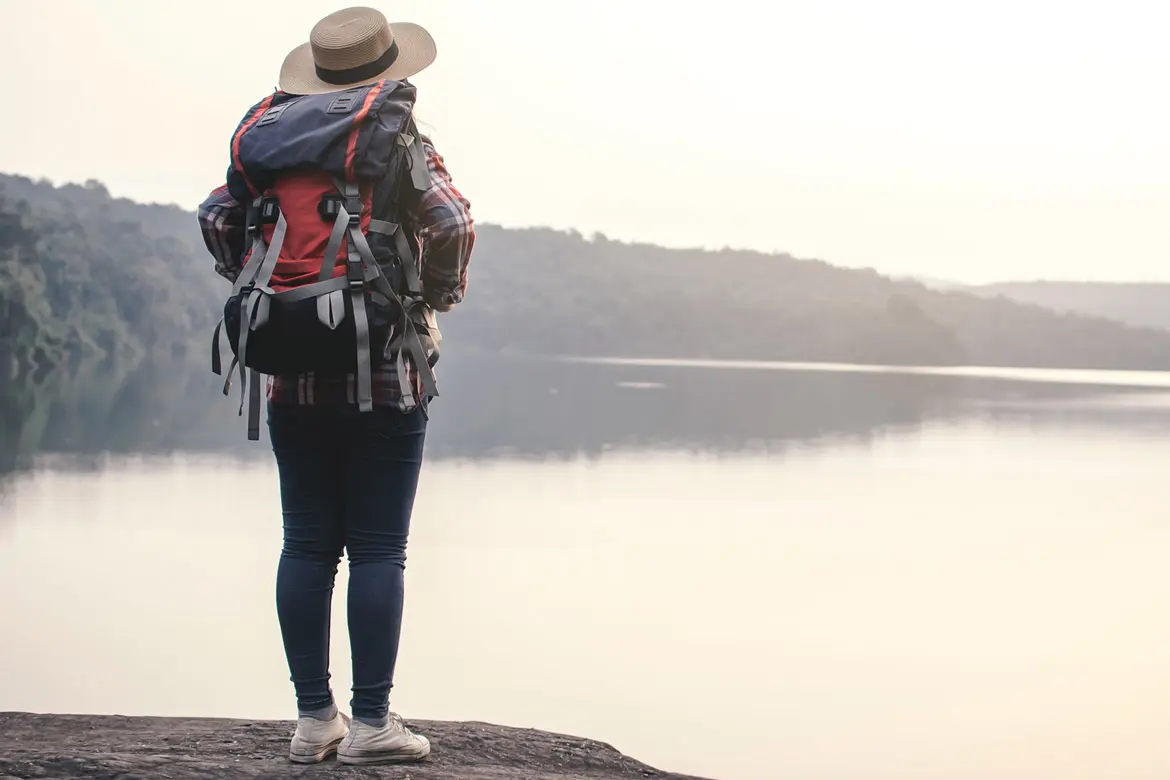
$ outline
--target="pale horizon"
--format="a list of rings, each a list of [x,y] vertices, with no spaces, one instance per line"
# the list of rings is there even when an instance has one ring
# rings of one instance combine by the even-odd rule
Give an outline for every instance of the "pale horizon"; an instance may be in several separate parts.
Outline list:
[[[876,8],[860,2],[694,4],[603,2],[572,6],[508,0],[485,6],[447,0],[375,4],[391,19],[423,23],[439,43],[438,62],[418,77],[419,111],[479,222],[512,227],[547,227],[673,247],[738,248],[780,253],[888,274],[969,283],[1042,279],[1131,282],[1170,280],[1170,104],[1164,98],[1170,53],[1160,37],[1170,26],[1170,6],[1153,2],[1115,3],[1095,14],[1054,3],[983,3],[973,14],[920,1],[898,0]],[[98,179],[116,196],[193,209],[226,171],[228,135],[246,109],[272,90],[283,55],[306,38],[315,19],[348,3],[272,2],[233,6],[230,20],[197,4],[57,1],[7,7],[20,37],[4,36],[6,64],[0,82],[14,97],[0,135],[0,172],[72,184]],[[30,63],[37,63],[37,81],[30,87]]]

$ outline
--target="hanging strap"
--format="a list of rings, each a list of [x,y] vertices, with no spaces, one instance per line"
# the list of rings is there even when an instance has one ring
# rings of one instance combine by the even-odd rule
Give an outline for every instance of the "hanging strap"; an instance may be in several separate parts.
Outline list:
[[[249,319],[249,303],[254,293],[250,289],[242,295],[239,301],[238,331],[236,356],[233,362],[233,368],[238,368],[240,383],[240,413],[242,416],[247,383],[246,366],[246,356],[248,337],[251,329]],[[254,285],[255,278],[266,260],[266,249],[261,232],[257,230],[253,243],[252,255],[248,265],[253,267],[248,280],[247,285]],[[247,289],[243,282],[244,274],[241,274],[233,288],[233,296]],[[230,387],[231,379],[230,374],[225,383],[225,395]]]
[[[234,297],[247,287],[256,283],[257,277],[261,272],[268,255],[267,248],[259,222],[264,197],[260,196],[254,199],[247,209],[245,224],[245,235],[251,235],[252,239],[251,249],[246,263],[237,276],[229,297]],[[224,320],[222,316],[214,329],[212,343],[212,370],[215,375],[222,375],[222,362],[220,344],[220,336]],[[228,371],[228,375],[223,394],[227,395],[231,382],[231,375],[240,361],[237,356]],[[241,313],[246,312],[246,300],[241,305]],[[270,272],[261,284],[266,285],[271,276]]]
[[[240,401],[239,414],[243,415],[245,402],[248,406],[248,438],[256,441],[259,437],[259,418],[261,402],[260,372],[247,366],[247,346],[250,332],[262,326],[267,320],[270,304],[270,298],[275,292],[268,286],[280,255],[287,230],[287,222],[283,213],[277,208],[278,217],[271,244],[265,247],[261,230],[256,230],[253,254],[260,253],[260,259],[251,282],[240,290],[246,290],[240,304],[241,308],[240,329],[237,351],[237,362],[240,384]]]
[[[366,256],[358,249],[358,239],[365,245],[365,239],[360,228],[362,206],[359,187],[355,182],[335,181],[347,201],[339,210],[335,230],[340,223],[348,228],[347,245],[346,277],[354,318],[356,350],[356,401],[361,412],[373,411],[372,372],[369,320],[366,308],[365,293],[366,273],[374,263],[363,266]]]
[[[439,349],[436,342],[432,355],[428,356],[417,329],[418,325],[414,318],[415,312],[425,306],[421,298],[421,284],[416,263],[404,230],[396,223],[379,220],[371,220],[369,230],[393,237],[395,248],[403,274],[409,298],[404,305],[407,324],[391,347],[399,351],[400,360],[403,351],[409,351],[419,371],[424,394],[434,397],[438,397],[437,382],[432,368],[437,363]]]
[[[398,304],[401,314],[401,331],[410,325],[406,310],[401,299],[392,289],[377,263],[366,239],[358,225],[351,225],[350,234],[351,252],[355,252],[366,267],[378,269],[378,276],[374,281],[375,289],[390,300]],[[396,369],[405,409],[413,409],[416,404],[413,389],[408,380],[403,354],[400,350],[396,358]]]
[[[212,347],[212,370],[214,374],[218,376],[222,374],[222,368],[220,346],[220,336],[224,320],[222,316],[217,323],[213,332]]]
[[[253,281],[265,258],[264,244],[262,232],[256,228],[262,197],[258,197],[247,207],[245,221],[245,235],[252,235],[252,246],[246,263],[237,276],[229,297],[234,297],[246,286]],[[214,330],[212,342],[212,372],[218,376],[222,371],[222,362],[220,346],[220,336],[224,319],[221,317]],[[236,364],[234,360],[224,390],[230,385],[230,375]]]
[[[262,402],[260,373],[253,369],[249,369],[251,385],[249,395],[248,439],[252,441],[259,441],[260,411]]]
[[[350,292],[354,318],[357,361],[357,373],[356,399],[360,412],[368,412],[373,410],[371,357],[369,323],[365,305],[365,299],[363,287],[350,287]]]
[[[421,297],[421,284],[415,259],[403,229],[397,223],[381,220],[371,220],[368,229],[372,232],[377,232],[392,238],[394,242],[394,246],[404,278],[408,293],[413,297]]]
[[[247,213],[245,233],[252,235],[252,245],[248,260],[233,285],[231,296],[236,295],[255,279],[266,257],[266,247],[262,229],[259,225],[259,221],[263,197],[257,197],[252,203]]]
[[[240,304],[240,328],[237,349],[237,353],[240,387],[240,406],[239,415],[243,414],[248,377],[246,372],[247,366],[247,346],[249,333],[261,324],[259,315],[262,300],[273,292],[268,286],[281,249],[287,228],[284,213],[280,211],[271,246],[265,246],[262,237],[258,237],[260,260],[252,282],[244,289]],[[267,301],[264,301],[264,320],[267,313]]]
[[[233,380],[234,372],[239,362],[238,357],[234,357],[232,362],[228,369],[222,391],[224,396],[228,396],[230,392],[230,388]]]
[[[422,301],[415,299],[408,303],[406,309],[406,319],[409,326],[404,330],[400,344],[399,354],[409,350],[418,371],[424,395],[431,397],[439,397],[436,378],[433,369],[436,360],[432,360],[427,354],[417,329],[417,325],[413,316],[415,310],[425,305]],[[435,349],[437,358],[437,345]]]
[[[400,226],[379,220],[378,232],[384,232],[401,238],[400,262],[410,296],[404,300],[394,292],[385,276],[380,270],[364,235],[355,227],[351,227],[351,241],[368,268],[378,269],[377,276],[373,281],[375,289],[390,300],[398,304],[401,314],[398,336],[391,345],[396,347],[395,365],[403,398],[403,411],[411,411],[418,403],[406,369],[405,356],[409,351],[419,375],[424,394],[431,397],[438,397],[437,383],[432,364],[427,355],[417,331],[413,315],[414,310],[423,305],[420,295],[417,270]]]

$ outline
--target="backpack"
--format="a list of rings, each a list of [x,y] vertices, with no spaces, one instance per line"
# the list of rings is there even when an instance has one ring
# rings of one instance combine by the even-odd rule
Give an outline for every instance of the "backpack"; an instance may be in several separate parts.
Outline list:
[[[368,86],[318,95],[273,94],[251,108],[233,133],[227,188],[238,202],[248,204],[245,243],[251,243],[213,336],[212,371],[221,375],[220,340],[222,329],[234,355],[223,389],[226,396],[238,367],[241,417],[247,399],[249,440],[259,439],[260,375],[314,373],[325,374],[356,373],[356,396],[360,412],[372,411],[372,369],[384,359],[394,359],[402,392],[401,410],[408,411],[438,395],[433,369],[438,357],[437,340],[425,347],[417,329],[428,330],[417,266],[399,204],[407,186],[421,192],[429,186],[428,167],[412,114],[416,92],[410,83],[384,80]],[[423,397],[418,399],[407,377],[404,355],[409,352],[418,371]]]

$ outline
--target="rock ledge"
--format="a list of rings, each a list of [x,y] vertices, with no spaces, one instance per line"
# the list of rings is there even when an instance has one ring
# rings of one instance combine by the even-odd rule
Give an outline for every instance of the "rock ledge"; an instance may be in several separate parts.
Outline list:
[[[411,722],[411,727],[432,739],[432,755],[423,763],[400,766],[357,768],[341,766],[333,760],[306,768],[287,762],[287,750],[294,723],[285,721],[265,721],[0,713],[0,780],[73,780],[79,778],[106,780],[168,780],[325,777],[341,771],[343,777],[427,780],[561,780],[568,778],[682,780],[697,780],[656,770],[627,757],[603,743],[533,730],[507,728],[481,723]]]

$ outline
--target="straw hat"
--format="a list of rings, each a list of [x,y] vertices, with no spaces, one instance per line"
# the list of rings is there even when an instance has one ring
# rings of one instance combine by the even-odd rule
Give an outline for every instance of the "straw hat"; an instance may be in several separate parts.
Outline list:
[[[294,94],[316,94],[343,90],[383,80],[403,80],[420,72],[432,63],[436,56],[436,46],[430,34],[421,26],[410,23],[389,24],[382,13],[373,8],[354,7],[337,11],[322,19],[313,27],[309,41],[290,52],[280,69],[279,86],[282,91]]]

